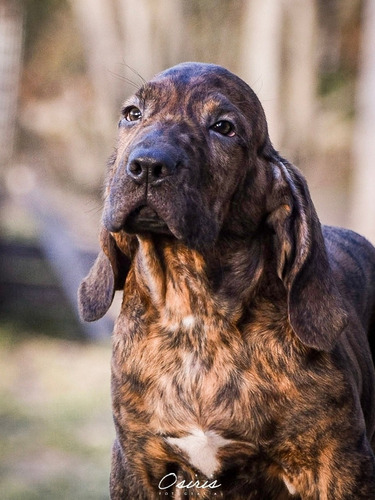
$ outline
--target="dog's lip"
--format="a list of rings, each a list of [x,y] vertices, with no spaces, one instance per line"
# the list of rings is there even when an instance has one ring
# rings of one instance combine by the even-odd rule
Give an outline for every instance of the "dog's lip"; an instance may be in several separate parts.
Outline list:
[[[154,208],[147,204],[143,204],[132,210],[126,218],[124,224],[124,230],[127,232],[132,233],[153,232],[171,235],[172,234],[167,224]]]

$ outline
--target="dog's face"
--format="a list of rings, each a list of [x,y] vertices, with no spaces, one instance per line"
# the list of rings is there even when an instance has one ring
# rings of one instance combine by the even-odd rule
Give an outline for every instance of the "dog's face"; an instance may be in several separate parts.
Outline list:
[[[115,155],[111,158],[102,224],[111,232],[123,230],[128,233],[152,232],[171,235],[191,247],[200,249],[213,245],[228,218],[234,219],[233,208],[237,205],[231,201],[237,192],[243,191],[242,186],[255,167],[257,153],[268,144],[267,125],[260,102],[250,88],[240,79],[221,67],[195,63],[188,63],[179,65],[162,73],[145,85],[125,103],[119,125],[119,137]]]

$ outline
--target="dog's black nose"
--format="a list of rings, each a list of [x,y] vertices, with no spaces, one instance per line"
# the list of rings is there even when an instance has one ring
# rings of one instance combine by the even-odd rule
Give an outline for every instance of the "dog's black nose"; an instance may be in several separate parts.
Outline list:
[[[160,153],[148,153],[147,154],[131,155],[126,168],[127,169],[127,173],[133,180],[135,182],[139,184],[144,184],[146,183],[156,185],[160,183],[174,172],[177,166],[177,163],[174,158],[168,155]]]

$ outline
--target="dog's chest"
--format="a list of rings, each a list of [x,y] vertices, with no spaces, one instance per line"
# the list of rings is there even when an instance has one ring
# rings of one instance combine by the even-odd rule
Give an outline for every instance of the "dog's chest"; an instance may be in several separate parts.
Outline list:
[[[160,442],[176,453],[184,456],[190,465],[209,478],[220,468],[220,454],[236,446],[236,440],[231,438],[230,434],[240,436],[249,432],[249,417],[248,410],[251,406],[248,377],[244,375],[249,371],[249,355],[236,328],[219,316],[207,317],[191,313],[181,318],[160,318],[149,326],[148,336],[128,344],[128,353],[121,386],[123,413],[128,426],[136,432],[146,432],[159,437]],[[140,414],[134,418],[134,404]],[[143,429],[139,429],[139,416],[143,421]]]
[[[186,277],[164,279],[151,273],[145,277],[145,269],[150,270],[150,265],[142,261],[143,278],[153,302],[152,306],[138,294],[131,296],[132,286],[124,292],[127,299],[123,304],[122,315],[116,327],[113,366],[114,407],[121,408],[114,418],[126,429],[126,435],[152,444],[146,446],[152,456],[163,456],[164,463],[177,461],[177,455],[183,462],[208,477],[232,465],[236,459],[242,460],[244,455],[254,457],[258,454],[262,439],[269,439],[269,429],[278,409],[279,391],[275,389],[276,366],[268,367],[256,342],[249,341],[249,331],[245,332],[237,327],[233,315],[224,304],[216,302],[202,282],[194,281],[192,272]]]
[[[216,462],[216,456],[225,448],[233,447],[235,440],[251,442],[254,436],[258,440],[270,417],[270,404],[265,412],[264,406],[268,400],[276,401],[274,381],[264,376],[267,371],[264,361],[258,357],[257,351],[236,327],[219,313],[205,314],[190,310],[189,314],[181,316],[165,312],[151,319],[141,337],[129,335],[126,342],[124,361],[121,368],[121,388],[123,412],[127,413],[128,406],[133,411],[125,416],[128,423],[133,419],[135,403],[139,415],[148,431],[166,437],[166,442],[181,449],[197,465],[197,457],[205,457],[209,471]],[[127,325],[133,321],[128,317]]]
[[[145,406],[149,408],[155,428],[171,427],[174,431],[188,427],[194,428],[203,422],[208,427],[225,419],[228,426],[228,416],[236,402],[246,405],[249,397],[250,356],[249,349],[244,343],[240,333],[235,327],[219,316],[196,315],[192,313],[175,320],[160,318],[150,325],[148,335],[133,344],[129,351],[126,365],[128,370],[136,374],[146,389],[143,394]]]

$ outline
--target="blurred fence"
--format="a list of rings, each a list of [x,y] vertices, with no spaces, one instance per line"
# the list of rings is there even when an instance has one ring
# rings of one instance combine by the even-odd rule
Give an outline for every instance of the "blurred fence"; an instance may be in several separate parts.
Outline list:
[[[1,0],[0,5],[0,165],[5,164],[12,156],[14,145],[19,80],[21,72],[21,62],[23,31],[23,18],[22,11],[16,0],[7,1]]]

